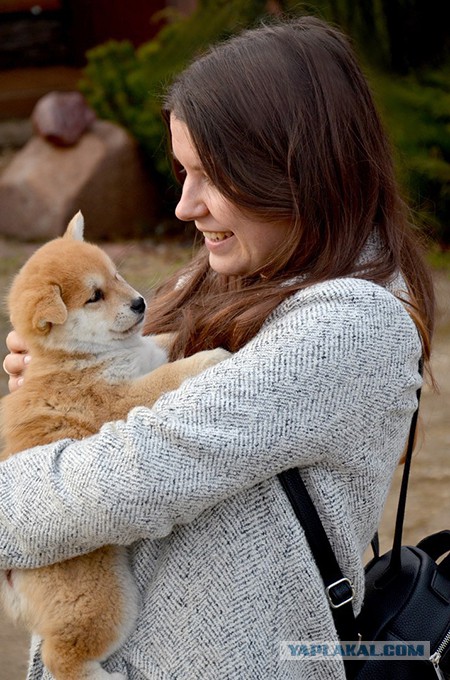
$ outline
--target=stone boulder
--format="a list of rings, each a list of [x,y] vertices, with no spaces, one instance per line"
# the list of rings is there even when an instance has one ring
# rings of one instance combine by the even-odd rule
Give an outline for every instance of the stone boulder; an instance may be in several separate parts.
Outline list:
[[[137,144],[124,129],[114,124],[96,120],[73,147],[56,147],[38,136],[33,137],[14,157],[0,175],[0,234],[27,241],[46,240],[62,234],[68,222],[78,210],[82,210],[86,223],[86,239],[91,240],[102,240],[139,237],[146,233],[149,224],[154,223],[158,211],[157,194],[143,168]]]
[[[34,107],[31,117],[31,122],[36,133],[55,145],[62,146],[70,146],[75,144],[96,119],[96,114],[87,104],[81,92],[51,92],[41,98]]]

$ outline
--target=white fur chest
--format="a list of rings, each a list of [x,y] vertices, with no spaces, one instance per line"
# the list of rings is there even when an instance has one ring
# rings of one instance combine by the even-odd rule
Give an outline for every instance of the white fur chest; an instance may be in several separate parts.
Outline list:
[[[142,376],[167,362],[167,354],[165,350],[160,347],[151,336],[139,336],[134,338],[132,342],[122,344],[120,350],[112,352],[104,358],[108,360],[103,375],[106,381],[112,383],[122,382],[122,380],[128,380]]]
[[[131,379],[137,378],[150,372],[159,366],[167,362],[167,352],[159,346],[151,336],[138,336],[128,342],[121,344],[120,349],[107,351],[102,358],[105,368],[103,372],[103,376],[108,383],[116,383]]]

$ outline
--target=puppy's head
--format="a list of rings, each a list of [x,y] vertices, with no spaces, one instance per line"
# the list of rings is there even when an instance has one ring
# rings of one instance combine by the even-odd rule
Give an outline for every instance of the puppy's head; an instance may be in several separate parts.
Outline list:
[[[140,332],[144,320],[145,301],[118,273],[113,262],[101,249],[83,240],[84,220],[79,212],[71,221],[63,237],[57,238],[38,249],[24,265],[14,280],[8,298],[9,311],[12,324],[31,349],[39,347],[51,348],[70,353],[74,352],[91,354],[115,347],[120,340],[126,342]]]

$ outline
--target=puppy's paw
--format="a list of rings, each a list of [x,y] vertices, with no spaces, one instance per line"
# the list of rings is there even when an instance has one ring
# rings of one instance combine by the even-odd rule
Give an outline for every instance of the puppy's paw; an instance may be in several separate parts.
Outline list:
[[[126,680],[126,676],[119,672],[114,672],[110,673],[105,670],[100,666],[98,664],[98,667],[94,669],[92,668],[87,671],[87,673],[81,676],[83,680]]]
[[[212,350],[206,350],[199,352],[192,357],[198,362],[198,366],[199,370],[204,370],[209,367],[213,366],[218,363],[228,358],[233,355],[231,353],[224,349],[220,347]]]

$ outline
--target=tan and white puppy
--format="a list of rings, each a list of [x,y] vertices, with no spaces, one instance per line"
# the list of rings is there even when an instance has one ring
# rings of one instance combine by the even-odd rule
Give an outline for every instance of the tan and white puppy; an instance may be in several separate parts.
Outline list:
[[[97,432],[104,422],[124,418],[132,407],[139,405],[151,406],[162,392],[177,388],[183,380],[222,360],[229,354],[221,349],[205,352],[168,364],[166,354],[153,338],[141,336],[145,307],[144,299],[119,275],[114,264],[101,249],[83,240],[83,218],[79,212],[71,221],[64,236],[47,243],[35,252],[14,279],[8,299],[12,324],[24,340],[32,356],[23,387],[2,399],[1,425],[5,447],[0,457],[5,458],[30,447],[68,437],[78,439]],[[120,673],[109,674],[99,664],[123,643],[133,629],[138,611],[138,599],[125,548],[105,547],[92,553],[44,568],[0,572],[0,591],[5,609],[43,639],[42,654],[44,663],[57,680],[90,680],[123,679]]]

